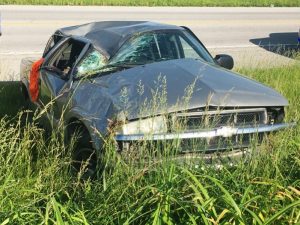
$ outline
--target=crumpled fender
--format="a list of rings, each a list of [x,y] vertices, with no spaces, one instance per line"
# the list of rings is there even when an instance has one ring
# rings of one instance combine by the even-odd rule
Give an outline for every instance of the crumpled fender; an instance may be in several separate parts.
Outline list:
[[[39,70],[41,66],[44,61],[44,58],[42,58],[32,64],[32,67],[30,73],[29,91],[30,95],[32,101],[35,102],[38,100],[39,92]]]

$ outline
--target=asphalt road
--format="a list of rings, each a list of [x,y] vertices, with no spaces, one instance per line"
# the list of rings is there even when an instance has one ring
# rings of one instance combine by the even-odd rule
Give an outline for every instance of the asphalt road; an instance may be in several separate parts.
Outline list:
[[[234,56],[237,67],[248,65],[277,65],[288,63],[291,61],[288,57],[284,57],[272,50],[279,44],[283,44],[288,46],[297,44],[297,35],[300,25],[300,8],[221,8],[151,7],[104,7],[38,6],[0,6],[2,36],[0,36],[0,66],[6,70],[5,74],[10,74],[13,78],[17,77],[21,57],[36,56],[40,56],[47,41],[50,36],[57,28],[95,21],[112,20],[148,20],[187,26],[191,28],[213,54],[220,53],[229,53]],[[268,62],[260,63],[264,60]],[[3,78],[3,71],[1,75]]]

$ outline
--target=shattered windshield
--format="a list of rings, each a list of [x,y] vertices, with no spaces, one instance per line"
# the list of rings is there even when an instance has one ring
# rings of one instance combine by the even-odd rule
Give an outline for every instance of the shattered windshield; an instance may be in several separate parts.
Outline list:
[[[78,78],[95,74],[99,72],[106,64],[107,66],[107,61],[105,57],[98,51],[93,49],[93,50],[90,51],[79,64],[77,67],[76,72],[76,78]]]
[[[78,65],[75,70],[75,78],[79,79],[84,77],[86,78],[95,75],[99,75],[107,73],[111,73],[111,72],[116,70],[125,69],[133,67],[132,65],[118,64],[120,63],[112,64],[108,64],[107,58],[98,51],[94,49],[93,49],[88,52],[88,53],[81,61]]]
[[[191,35],[187,32],[183,31],[167,31],[161,32],[150,32],[135,36],[125,42],[114,57],[109,61],[98,51],[94,49],[90,50],[88,54],[83,59],[76,68],[76,78],[86,77],[92,75],[98,75],[112,72],[112,71],[125,69],[144,64],[168,60],[185,58],[198,59],[213,63],[213,59],[203,46]]]
[[[139,36],[136,36],[132,38],[123,45],[115,56],[111,60],[109,64],[119,64],[140,65],[155,62],[167,60],[186,58],[199,59],[204,60],[213,64],[213,60],[207,51],[203,48],[201,44],[187,32],[166,31],[164,32],[155,32],[145,33]]]

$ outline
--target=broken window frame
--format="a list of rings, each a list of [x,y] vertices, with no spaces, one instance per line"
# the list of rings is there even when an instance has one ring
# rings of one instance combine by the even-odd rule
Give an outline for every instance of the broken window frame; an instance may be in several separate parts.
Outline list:
[[[71,38],[67,38],[58,46],[50,56],[48,56],[44,65],[42,68],[53,72],[53,74],[54,74],[62,79],[66,80],[69,79],[72,69],[73,71],[74,66],[76,66],[77,62],[85,48],[85,47],[88,43],[82,40],[78,39]],[[58,61],[62,60],[64,59],[60,59],[60,57],[66,49],[67,49],[71,46],[78,43],[79,45],[83,45],[80,52],[77,56],[78,57],[73,56],[74,60],[67,63],[72,63],[72,65],[64,68],[63,71],[61,68],[57,67]],[[69,57],[68,61],[71,59]],[[73,50],[72,48],[71,51]],[[53,64],[55,63],[56,65]]]
[[[63,37],[60,33],[56,33],[50,37],[47,43],[43,53],[43,58],[45,58],[48,53],[61,41],[63,40],[64,36]]]

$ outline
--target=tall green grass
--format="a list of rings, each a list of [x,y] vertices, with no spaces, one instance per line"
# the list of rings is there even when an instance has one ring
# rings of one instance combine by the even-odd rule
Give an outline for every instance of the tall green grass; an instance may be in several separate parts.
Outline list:
[[[35,5],[98,5],[102,6],[106,5],[111,6],[263,6],[267,7],[272,6],[293,6],[295,7],[300,6],[300,0],[224,0],[220,1],[206,0],[171,0],[167,1],[159,0],[130,0],[132,1],[126,0],[3,0],[1,4],[12,4]]]
[[[44,131],[35,121],[27,122],[25,116],[12,114],[0,120],[0,224],[296,224],[300,222],[300,128],[299,123],[294,130],[288,130],[268,136],[260,148],[254,148],[253,157],[246,163],[240,162],[236,166],[219,168],[202,164],[200,160],[198,165],[184,165],[163,157],[158,161],[149,160],[135,161],[125,160],[115,153],[114,144],[108,141],[106,148],[107,155],[104,173],[97,180],[81,182],[80,175],[74,176],[70,168],[71,161],[72,145],[65,144],[62,130],[57,130],[49,134]],[[290,105],[286,110],[287,120],[299,121],[300,113],[299,93],[300,83],[300,65],[271,69],[242,69],[238,71],[271,86],[279,91],[288,98]],[[5,102],[1,101],[1,105],[13,101],[16,96],[12,94],[6,97]]]

